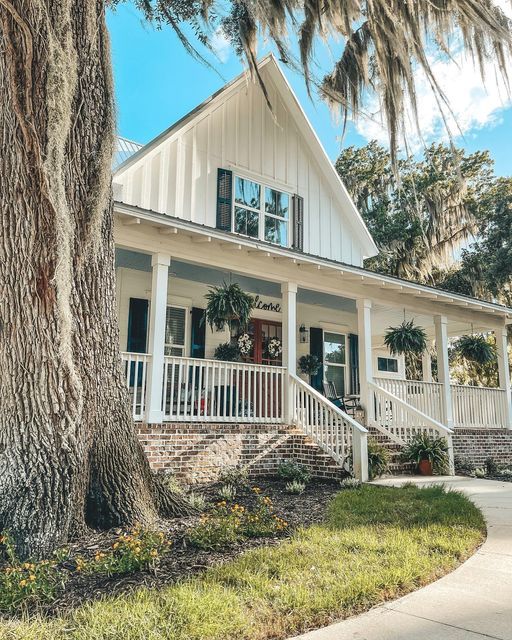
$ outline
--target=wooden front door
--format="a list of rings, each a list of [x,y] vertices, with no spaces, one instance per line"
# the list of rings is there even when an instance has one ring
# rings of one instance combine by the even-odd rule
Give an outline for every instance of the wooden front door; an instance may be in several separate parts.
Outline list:
[[[253,341],[253,348],[251,353],[245,360],[258,364],[282,366],[282,357],[276,358],[270,358],[267,347],[269,342],[272,338],[276,338],[282,341],[282,326],[280,322],[268,321],[266,320],[254,319],[249,323],[248,332]]]

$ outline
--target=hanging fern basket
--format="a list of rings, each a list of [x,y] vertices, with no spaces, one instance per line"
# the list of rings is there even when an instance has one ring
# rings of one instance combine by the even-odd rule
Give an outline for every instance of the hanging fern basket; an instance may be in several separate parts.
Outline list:
[[[414,324],[414,320],[404,321],[398,327],[389,327],[384,338],[384,342],[392,355],[402,355],[410,353],[417,354],[423,353],[427,347],[427,338],[425,330],[421,327]]]
[[[237,283],[231,284],[223,283],[221,286],[211,287],[205,297],[207,302],[204,318],[211,328],[221,331],[227,326],[231,329],[234,323],[243,331],[247,328],[255,302],[253,296],[243,291]]]
[[[466,360],[479,365],[485,365],[493,361],[496,356],[494,347],[481,335],[464,335],[457,340],[454,347],[459,356]]]

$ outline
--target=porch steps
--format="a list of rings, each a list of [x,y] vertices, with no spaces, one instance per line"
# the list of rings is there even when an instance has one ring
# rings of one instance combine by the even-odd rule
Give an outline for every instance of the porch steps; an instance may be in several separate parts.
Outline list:
[[[404,462],[400,460],[401,446],[383,433],[373,426],[368,427],[368,434],[370,438],[378,442],[387,448],[390,452],[389,474],[394,475],[413,475],[415,471],[414,463]]]

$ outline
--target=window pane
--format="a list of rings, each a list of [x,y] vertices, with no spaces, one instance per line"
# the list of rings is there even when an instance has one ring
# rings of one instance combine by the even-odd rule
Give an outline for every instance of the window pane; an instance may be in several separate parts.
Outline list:
[[[395,359],[388,359],[388,372],[398,373],[398,361]]]
[[[167,307],[166,314],[166,320],[165,343],[168,345],[185,345],[185,309],[174,307]],[[171,354],[169,355],[182,355],[180,354]]]
[[[288,246],[287,237],[287,222],[267,216],[265,216],[265,239],[266,241],[284,246]]]
[[[381,371],[386,372],[387,370],[387,359],[383,357],[378,357],[377,364],[378,362],[378,370]]]
[[[334,383],[336,390],[337,394],[341,396],[345,396],[345,382],[344,378],[345,374],[345,368],[337,366],[326,366],[325,371],[325,376],[327,381]]]
[[[258,213],[239,207],[235,207],[235,232],[252,237],[258,237],[259,215]]]
[[[235,187],[235,200],[237,203],[259,209],[260,207],[260,185],[254,182],[236,176]]]
[[[265,192],[265,212],[271,214],[288,219],[289,205],[289,195],[266,187]]]
[[[326,362],[340,364],[345,364],[346,360],[345,345],[345,335],[326,332],[324,334],[324,353]]]

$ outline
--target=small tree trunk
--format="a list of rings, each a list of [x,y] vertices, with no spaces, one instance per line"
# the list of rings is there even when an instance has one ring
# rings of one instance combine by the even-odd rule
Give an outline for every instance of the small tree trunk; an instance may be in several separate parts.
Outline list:
[[[150,523],[164,510],[167,515],[184,505],[168,497],[154,481],[146,459],[135,434],[118,351],[118,326],[115,309],[115,282],[112,203],[110,166],[114,139],[114,114],[110,56],[104,2],[100,0],[0,0],[0,217],[2,228],[0,240],[0,371],[0,528],[11,531],[21,555],[43,556],[87,525],[108,526],[133,522]]]

